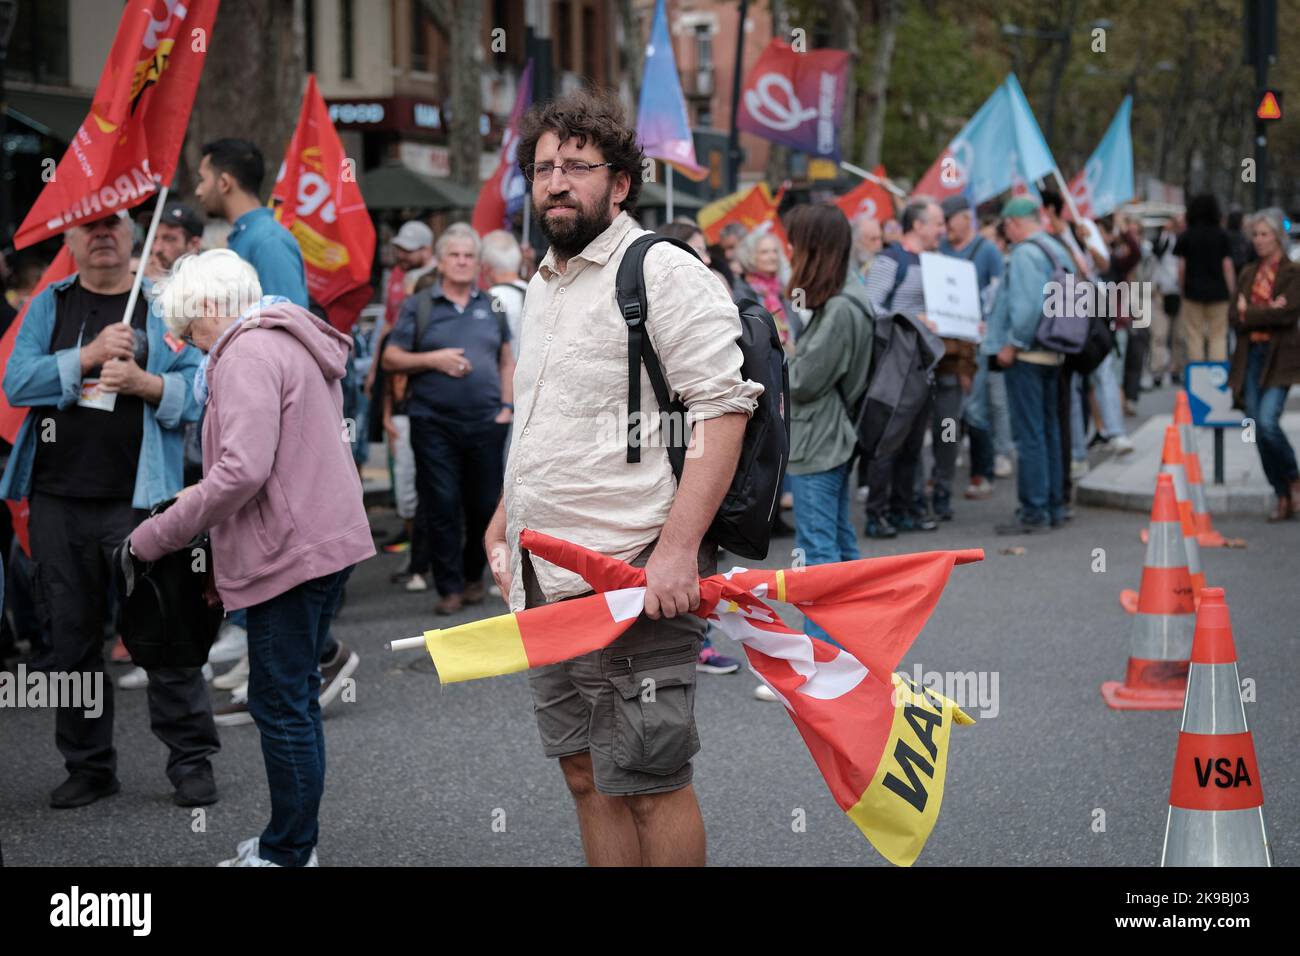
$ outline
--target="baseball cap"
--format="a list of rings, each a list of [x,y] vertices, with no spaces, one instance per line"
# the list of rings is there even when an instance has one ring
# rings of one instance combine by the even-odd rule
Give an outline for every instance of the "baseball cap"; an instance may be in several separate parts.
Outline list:
[[[949,219],[962,212],[970,210],[971,206],[967,197],[963,195],[955,195],[942,200],[941,207],[945,219]]]
[[[404,251],[410,252],[432,246],[434,239],[433,232],[429,226],[419,221],[412,220],[403,224],[391,243]]]
[[[179,201],[169,201],[164,208],[160,222],[182,227],[190,237],[201,237],[204,230],[203,220],[190,207]]]
[[[1040,209],[1039,204],[1031,198],[1026,196],[1017,196],[1008,201],[1001,210],[1001,218],[1025,218],[1037,216]]]

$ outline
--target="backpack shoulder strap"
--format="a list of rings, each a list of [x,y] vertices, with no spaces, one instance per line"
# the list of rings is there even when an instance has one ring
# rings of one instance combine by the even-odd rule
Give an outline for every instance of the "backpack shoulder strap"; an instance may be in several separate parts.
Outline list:
[[[663,373],[645,330],[648,309],[644,272],[644,258],[651,245],[661,242],[671,243],[698,259],[694,249],[679,240],[652,234],[636,238],[626,250],[618,268],[615,291],[617,304],[628,330],[628,403],[627,461],[632,464],[640,461],[641,410],[640,385],[640,370],[643,360],[661,411],[670,407],[670,395]],[[675,473],[680,477],[684,462],[684,449],[673,446],[669,450]]]
[[[415,325],[412,352],[418,352],[422,351],[421,343],[424,335],[431,323],[433,306],[431,286],[413,294],[416,298],[416,310]]]

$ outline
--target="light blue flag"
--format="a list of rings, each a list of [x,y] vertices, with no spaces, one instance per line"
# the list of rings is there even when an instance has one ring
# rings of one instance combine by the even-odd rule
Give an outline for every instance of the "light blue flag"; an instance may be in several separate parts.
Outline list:
[[[1082,215],[1093,218],[1106,216],[1135,195],[1133,156],[1130,122],[1132,101],[1130,96],[1125,96],[1106,133],[1080,173],[1070,184],[1070,190]]]
[[[681,88],[667,22],[664,0],[657,0],[651,38],[647,47],[641,88],[636,131],[646,156],[671,163],[691,179],[699,180],[707,176],[708,170],[698,165],[684,97]]]
[[[1010,189],[1038,196],[1034,181],[1051,173],[1057,166],[1014,73],[1010,74],[968,122],[918,184],[916,191],[941,199],[957,193],[965,193],[975,205]]]

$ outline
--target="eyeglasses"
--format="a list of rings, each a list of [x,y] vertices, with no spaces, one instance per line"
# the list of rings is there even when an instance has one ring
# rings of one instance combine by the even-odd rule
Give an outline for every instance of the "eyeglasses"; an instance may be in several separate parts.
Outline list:
[[[567,161],[559,164],[548,162],[530,164],[524,168],[525,177],[530,183],[538,179],[547,182],[551,179],[553,172],[558,168],[562,174],[571,181],[579,181],[584,179],[596,169],[603,167],[613,167],[613,163],[608,162],[600,163],[590,163],[578,161]]]

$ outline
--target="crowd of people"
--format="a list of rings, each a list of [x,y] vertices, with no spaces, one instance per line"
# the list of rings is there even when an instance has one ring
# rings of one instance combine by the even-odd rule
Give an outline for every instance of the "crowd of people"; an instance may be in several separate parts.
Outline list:
[[[628,329],[613,297],[619,262],[636,237],[642,151],[615,98],[582,89],[531,109],[517,152],[546,252],[540,260],[511,233],[406,221],[394,235],[374,326],[340,333],[310,298],[299,245],[261,202],[265,161],[252,143],[226,138],[203,146],[196,202],[166,204],[148,260],[133,262],[133,223],[122,214],[72,227],[65,237],[77,271],[32,298],[2,384],[11,404],[32,409],[8,457],[0,493],[30,502],[30,557],[5,534],[9,591],[0,657],[22,639],[32,666],[95,672],[126,655],[113,635],[112,551],[125,539],[138,559],[152,561],[210,530],[217,590],[228,613],[204,668],[133,668],[118,687],[146,689],[152,731],[168,746],[167,774],[183,807],[214,803],[218,726],[257,725],[273,807],[266,830],[240,844],[231,865],[315,865],[326,755],[321,716],[361,658],[329,634],[353,568],[376,551],[358,475],[373,440],[386,450],[399,532],[381,547],[407,557],[392,586],[436,594],[429,611],[446,617],[498,598],[515,610],[586,594],[584,581],[519,549],[522,528],[547,532],[647,568],[646,613],[609,648],[529,674],[539,733],[573,797],[590,863],[702,863],[705,833],[691,785],[696,674],[734,674],[741,663],[720,653],[698,617],[698,578],[719,566],[706,530],[729,484],[761,386],[741,375],[737,303],[755,302],[770,314],[789,363],[791,450],[772,530],[778,555],[787,535],[809,565],[858,558],[857,506],[869,539],[933,531],[954,517],[958,499],[989,500],[995,481],[1016,478],[1017,510],[994,527],[1002,535],[1044,534],[1072,519],[1073,484],[1087,472],[1089,448],[1132,453],[1126,426],[1143,390],[1178,380],[1186,361],[1232,359],[1232,385],[1257,431],[1278,521],[1300,513],[1300,473],[1279,422],[1289,386],[1300,380],[1300,274],[1280,211],[1222,219],[1212,196],[1152,230],[1122,211],[1093,223],[1051,190],[976,209],[964,197],[908,199],[896,218],[849,220],[831,203],[801,203],[783,217],[789,250],[776,229],[728,224],[711,244],[697,222],[677,218],[656,230],[687,245],[655,244],[645,256],[646,330],[668,385],[688,410],[698,449],[677,479],[663,454],[632,463],[601,421],[627,397]],[[942,337],[928,398],[893,455],[865,460],[858,452],[857,416],[872,373],[877,326],[904,314],[938,333],[926,311],[921,254],[951,255],[974,265],[982,317],[980,341]],[[1063,273],[1091,282],[1150,282],[1158,291],[1149,315],[1131,307],[1101,318],[1114,343],[1088,365],[1038,342],[1046,286]],[[83,807],[118,790],[111,686],[101,719],[60,708],[55,736],[69,776],[50,796],[54,808]],[[632,689],[647,674],[679,705],[643,711]],[[10,276],[6,323],[31,293],[39,268]],[[122,323],[135,269],[145,270],[144,295]],[[226,224],[225,244],[211,240],[213,223]]]

